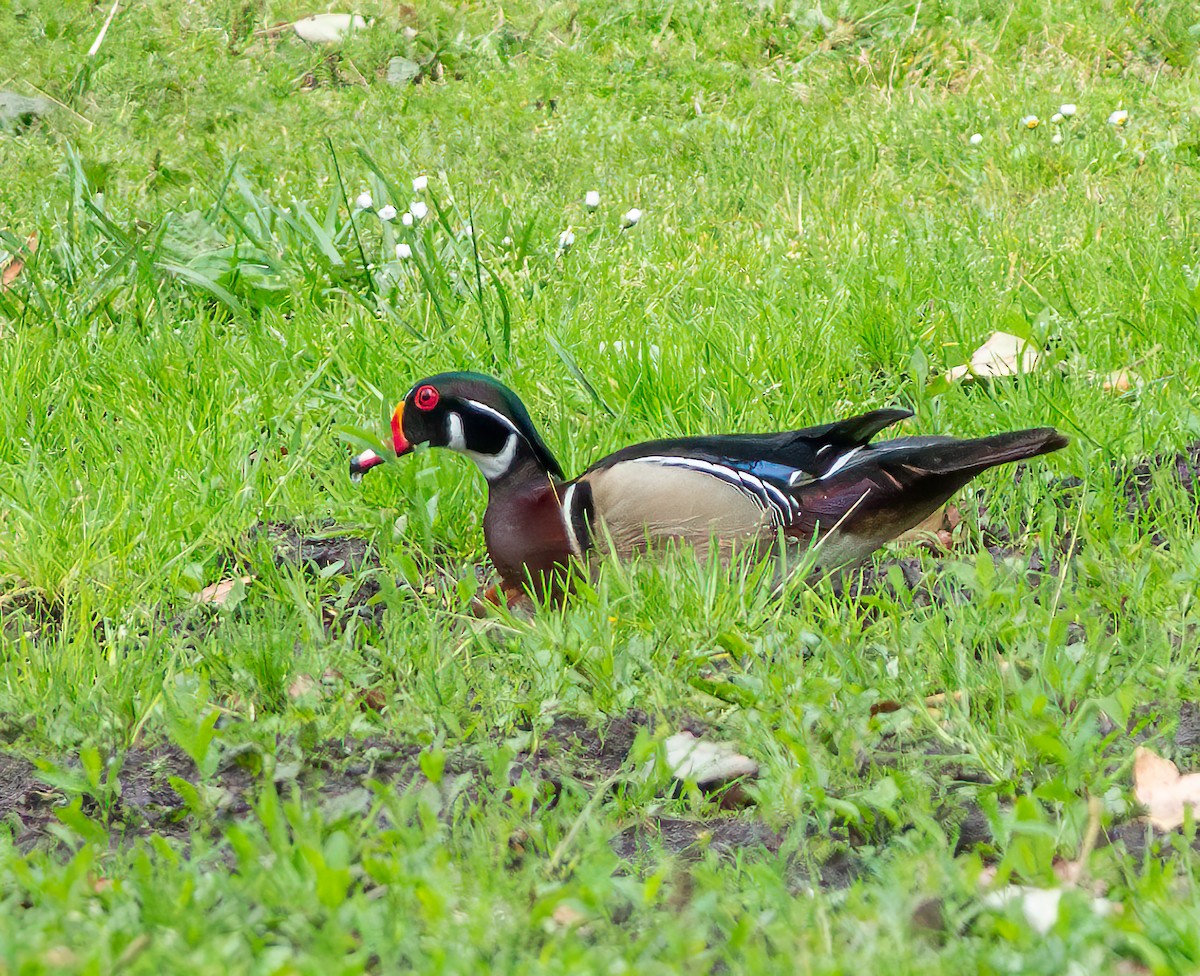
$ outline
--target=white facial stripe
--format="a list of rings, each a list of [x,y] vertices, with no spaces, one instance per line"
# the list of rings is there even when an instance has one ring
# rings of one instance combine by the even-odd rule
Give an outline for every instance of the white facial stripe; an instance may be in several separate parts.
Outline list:
[[[577,556],[582,556],[582,547],[579,539],[575,532],[572,514],[572,504],[577,485],[573,483],[567,487],[560,500],[561,506],[561,514],[569,545],[573,553]]]
[[[505,446],[499,454],[486,454],[463,448],[459,449],[474,461],[489,482],[497,479],[508,472],[516,456],[519,439],[519,435],[515,431],[507,436]]]
[[[770,511],[772,524],[778,527],[789,525],[800,511],[798,502],[774,485],[735,468],[696,458],[669,456],[647,456],[633,460],[673,467],[681,467],[711,475],[739,490],[749,497],[765,512]]]
[[[478,401],[467,399],[463,401],[471,406],[470,407],[479,411],[499,421],[507,428],[514,433],[518,433],[517,429],[513,423],[500,412]]]
[[[830,477],[847,465],[855,456],[861,452],[862,447],[855,447],[838,458],[825,473],[820,480]]]

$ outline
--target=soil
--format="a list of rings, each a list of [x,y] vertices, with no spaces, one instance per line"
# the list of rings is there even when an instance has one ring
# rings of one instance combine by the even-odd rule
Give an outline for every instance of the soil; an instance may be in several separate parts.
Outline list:
[[[249,816],[255,790],[298,785],[323,803],[345,804],[369,793],[373,780],[403,791],[426,783],[415,744],[379,738],[295,750],[298,761],[274,772],[274,783],[266,783],[261,756],[232,753],[212,777],[203,781],[190,757],[170,745],[128,751],[119,774],[120,791],[103,810],[93,801],[85,801],[84,812],[108,821],[115,845],[152,834],[176,838],[185,846],[192,831]],[[566,787],[588,794],[635,771],[628,764],[629,751],[641,729],[653,729],[653,719],[635,710],[599,726],[577,717],[562,717],[509,767],[510,785],[526,774],[541,786],[534,812],[555,805]],[[627,825],[610,842],[618,856],[635,863],[661,852],[692,860],[708,849],[726,857],[743,851],[778,856],[795,827],[767,825],[751,808],[730,816],[715,802],[710,814],[693,819],[654,815]],[[382,622],[378,556],[366,539],[330,531],[307,535],[290,525],[274,523],[256,527],[252,537],[266,535],[276,565],[291,564],[314,574],[338,565],[340,574],[360,577],[350,596],[324,602],[324,620],[332,630],[343,628],[351,616],[378,627]],[[993,840],[987,818],[971,797],[970,785],[985,781],[978,770],[928,744],[883,739],[864,761],[864,768],[920,759],[943,788],[944,800],[939,815],[957,854],[976,850],[987,856]],[[34,765],[16,755],[0,751],[0,829],[10,832],[19,849],[59,846],[55,808],[69,800],[62,792],[42,782]],[[854,597],[888,592],[922,606],[970,600],[970,591],[955,578],[930,571],[920,559],[902,553],[845,576],[834,584]],[[854,848],[866,844],[876,847],[907,828],[882,821],[868,828],[848,825],[813,846],[828,852],[816,865],[788,855],[798,882],[839,888],[852,883],[863,868]],[[1118,473],[1129,517],[1153,520],[1161,501],[1155,488],[1165,473],[1195,497],[1200,486],[1200,447],[1197,443],[1184,454],[1154,458]],[[1035,591],[1049,578],[1056,578],[1080,549],[1075,538],[1061,538],[1048,555],[1022,549],[1003,527],[991,523],[984,509],[979,513],[988,552],[1026,575]],[[39,592],[14,587],[0,594],[0,629],[5,637],[34,639],[61,625],[62,608]],[[448,757],[441,783],[455,794],[444,815],[452,820],[465,804],[487,803],[495,793],[489,770],[466,748]],[[1111,826],[1100,842],[1119,844],[1134,858],[1158,850],[1155,832],[1138,820]],[[1174,743],[1181,753],[1200,752],[1200,703],[1181,705]],[[170,782],[173,777],[201,787],[212,813],[199,822]],[[672,727],[702,736],[712,730],[686,716]],[[896,567],[908,594],[895,594],[890,574]],[[1066,478],[1058,486],[1067,498],[1081,486]]]

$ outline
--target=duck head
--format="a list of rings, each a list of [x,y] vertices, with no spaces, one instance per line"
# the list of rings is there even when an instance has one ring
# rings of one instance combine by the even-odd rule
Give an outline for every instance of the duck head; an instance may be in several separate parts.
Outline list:
[[[515,471],[533,465],[535,470],[563,479],[562,469],[537,432],[526,408],[515,394],[492,377],[473,372],[447,372],[424,378],[415,383],[395,409],[391,422],[393,446],[397,459],[422,445],[449,448],[470,457],[491,484],[500,481]],[[367,471],[388,459],[368,449],[350,461],[351,478],[357,481]]]

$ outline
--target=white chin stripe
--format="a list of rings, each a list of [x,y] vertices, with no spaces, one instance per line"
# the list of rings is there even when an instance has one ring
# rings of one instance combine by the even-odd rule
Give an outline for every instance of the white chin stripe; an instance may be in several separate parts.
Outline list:
[[[518,444],[518,437],[517,433],[512,433],[506,438],[504,449],[498,454],[486,454],[464,449],[462,453],[471,458],[477,465],[488,481],[496,480],[508,472],[511,467],[516,456]]]
[[[473,401],[469,401],[472,408],[488,413],[503,422],[510,432],[505,441],[504,446],[498,454],[485,454],[468,449],[465,438],[463,419],[459,413],[450,411],[447,415],[447,446],[471,458],[490,482],[506,474],[511,467],[516,456],[520,437],[513,425],[498,412]]]

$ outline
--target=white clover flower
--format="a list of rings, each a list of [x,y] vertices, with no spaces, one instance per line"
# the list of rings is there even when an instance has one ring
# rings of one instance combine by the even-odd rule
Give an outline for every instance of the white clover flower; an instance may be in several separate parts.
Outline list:
[[[397,258],[403,260],[412,258],[412,249],[409,244],[401,242],[395,246],[395,254]]]
[[[1065,117],[1073,117],[1077,112],[1077,106],[1073,103],[1065,103],[1060,106],[1059,113],[1060,114]]]
[[[1040,123],[1039,117],[1031,114],[1023,117],[1020,121],[1021,126],[1028,129],[1034,129],[1038,127]]]
[[[600,204],[600,196],[598,191],[594,190],[589,190],[585,196],[585,206],[590,210],[596,210]]]
[[[1051,122],[1057,125],[1064,121],[1064,116],[1060,113],[1055,113],[1051,118]]]
[[[980,145],[983,141],[983,137],[982,134],[977,132],[971,135],[969,139],[969,143],[974,146]]]
[[[428,214],[428,207],[423,201],[413,201],[410,205],[410,211],[414,219],[421,220],[425,218]]]
[[[428,176],[422,175],[413,179],[412,183],[413,193],[419,193],[425,191],[428,184]]]
[[[1129,120],[1129,113],[1125,110],[1116,110],[1107,118],[1107,123],[1119,127],[1126,125]]]
[[[373,204],[371,194],[367,191],[363,191],[355,200],[356,207],[361,210],[371,209]]]
[[[622,223],[623,228],[631,228],[639,222],[642,216],[642,211],[637,208],[632,208],[624,215]]]
[[[1061,133],[1055,133],[1050,140],[1054,144],[1061,144],[1063,141],[1063,137]]]
[[[575,242],[575,236],[572,230],[568,228],[561,233],[558,240],[558,246],[560,250],[565,251],[569,249]]]
[[[411,227],[414,222],[413,214],[406,211],[401,217],[401,222],[406,227]]]
[[[381,221],[391,221],[396,217],[397,211],[394,205],[388,204],[377,211],[377,215]]]

